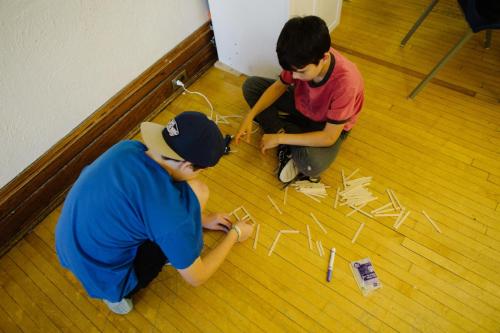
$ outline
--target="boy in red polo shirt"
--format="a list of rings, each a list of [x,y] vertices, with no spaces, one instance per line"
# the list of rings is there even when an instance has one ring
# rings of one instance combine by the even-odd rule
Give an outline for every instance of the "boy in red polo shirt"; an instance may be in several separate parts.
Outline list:
[[[260,124],[264,132],[260,146],[262,153],[271,148],[278,147],[278,179],[286,184],[302,176],[311,180],[318,179],[320,174],[329,167],[334,160],[342,143],[358,119],[364,101],[364,86],[362,77],[356,66],[332,48],[328,28],[321,18],[314,16],[292,18],[286,23],[279,36],[276,49],[280,65],[283,69],[278,80],[250,76],[243,85],[243,94],[251,109],[242,122],[235,138],[237,144],[244,136],[249,142],[253,119]]]

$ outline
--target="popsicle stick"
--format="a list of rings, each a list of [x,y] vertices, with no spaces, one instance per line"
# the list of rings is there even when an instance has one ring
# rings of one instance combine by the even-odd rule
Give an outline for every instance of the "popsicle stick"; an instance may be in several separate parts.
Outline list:
[[[259,235],[260,228],[260,224],[257,224],[256,232],[253,245],[253,246],[254,251],[257,247]]]
[[[365,223],[362,223],[355,234],[352,240],[352,243],[355,243],[361,231],[365,225]]]
[[[274,207],[279,213],[280,214],[282,214],[282,212],[273,200],[268,194],[267,196],[268,198]]]
[[[371,211],[372,214],[380,211],[381,210],[382,210],[392,205],[392,202],[390,202],[386,204]],[[394,209],[395,208],[391,209],[394,210]]]
[[[301,233],[297,230],[280,230],[280,233],[283,234],[298,234]]]
[[[401,219],[397,225],[396,228],[397,229],[401,226],[409,215],[410,215],[411,211],[408,210],[406,213]]]
[[[315,216],[312,212],[310,214],[313,219],[317,224],[322,231],[326,234],[327,234],[327,231],[320,222]]]
[[[390,191],[397,206],[401,208],[402,206],[397,197],[394,191],[395,190],[390,189]]]
[[[321,203],[321,201],[310,195],[306,193],[302,192],[303,194],[315,201],[319,203]]]
[[[373,218],[373,215],[358,208],[352,205],[350,205],[348,206],[355,210],[368,217]]]
[[[405,213],[406,210],[404,209],[402,209],[399,214],[399,216],[396,220],[393,226],[395,229],[399,223],[399,222]]]
[[[319,255],[322,257],[323,256],[322,249],[320,245],[320,241],[318,241],[320,240],[316,241],[316,243]]]
[[[306,225],[307,232],[308,238],[309,249],[312,250],[312,241],[310,229],[309,225]]]
[[[352,178],[359,170],[359,168],[357,169],[351,173],[348,177],[345,178],[346,181]]]
[[[340,189],[341,188],[337,187],[336,195],[334,204],[334,208],[336,209],[338,205],[339,195]]]
[[[272,244],[272,245],[268,253],[268,256],[270,256],[274,250],[276,245],[277,244],[279,239],[281,235],[281,232],[278,232],[273,243]]]
[[[433,221],[433,220],[426,212],[422,210],[422,213],[433,226],[435,229],[436,230],[440,233],[442,233],[442,232],[435,221]]]
[[[395,201],[390,190],[391,189],[386,189],[386,191],[391,201],[391,203],[395,210],[399,210],[400,208],[397,206]]]

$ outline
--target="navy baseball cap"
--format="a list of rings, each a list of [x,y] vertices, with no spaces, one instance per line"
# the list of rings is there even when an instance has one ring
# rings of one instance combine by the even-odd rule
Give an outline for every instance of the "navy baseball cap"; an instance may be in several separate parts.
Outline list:
[[[197,166],[204,168],[216,165],[219,160],[225,152],[225,142],[221,133],[217,125],[204,114],[196,111],[186,111],[181,113],[171,120],[164,126],[156,123],[148,122],[141,123],[141,134],[145,144],[150,149],[168,158],[184,161],[188,161]]]

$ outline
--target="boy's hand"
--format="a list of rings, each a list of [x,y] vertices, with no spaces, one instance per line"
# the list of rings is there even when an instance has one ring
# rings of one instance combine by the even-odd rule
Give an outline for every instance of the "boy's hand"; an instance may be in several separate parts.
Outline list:
[[[246,142],[249,143],[250,141],[252,130],[252,125],[253,119],[247,115],[242,122],[235,136],[235,143],[239,145],[239,141],[242,137],[246,136]]]
[[[279,135],[281,134],[264,134],[262,137],[260,146],[261,150],[261,154],[262,152],[264,155],[266,150],[271,149],[278,146],[279,144]]]
[[[232,225],[232,224],[229,218],[229,215],[224,213],[211,213],[213,214],[204,215],[202,218],[202,222],[203,228],[211,230],[215,230],[227,232],[229,231]]]

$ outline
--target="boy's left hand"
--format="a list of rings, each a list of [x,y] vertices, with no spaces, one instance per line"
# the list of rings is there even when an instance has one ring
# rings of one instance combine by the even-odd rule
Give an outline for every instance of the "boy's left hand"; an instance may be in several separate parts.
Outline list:
[[[210,214],[204,215],[202,217],[202,222],[203,228],[211,230],[215,230],[227,232],[231,229],[232,225],[228,214],[222,213],[214,213]]]
[[[261,150],[261,151],[264,155],[266,150],[271,149],[278,146],[279,144],[279,134],[264,134],[262,137],[260,146]]]

